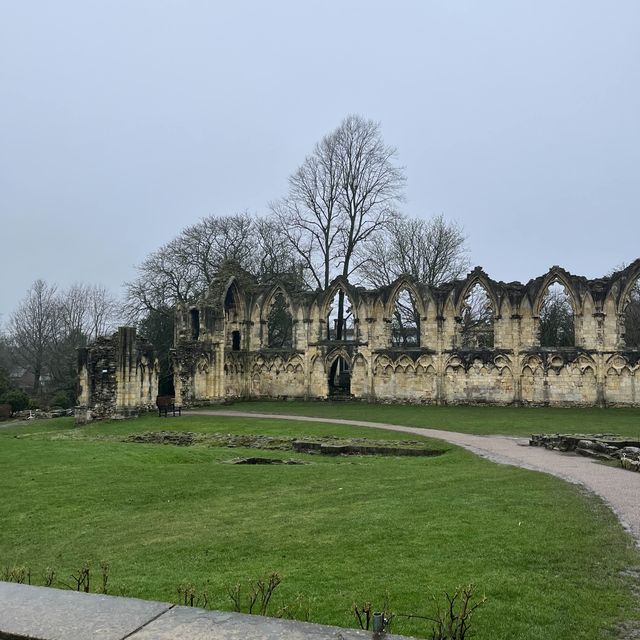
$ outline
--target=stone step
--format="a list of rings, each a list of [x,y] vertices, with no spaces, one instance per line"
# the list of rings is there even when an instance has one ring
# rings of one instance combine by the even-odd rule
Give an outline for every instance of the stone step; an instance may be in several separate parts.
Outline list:
[[[0,640],[239,640],[372,640],[378,638],[388,640],[407,640],[406,636],[391,635],[274,618],[177,606],[173,604],[104,595],[83,593],[0,581]]]

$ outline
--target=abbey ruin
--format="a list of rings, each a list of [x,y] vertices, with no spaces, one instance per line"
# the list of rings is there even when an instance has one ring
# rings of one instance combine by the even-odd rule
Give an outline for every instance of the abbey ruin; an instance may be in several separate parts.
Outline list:
[[[280,284],[262,286],[241,270],[222,270],[204,298],[196,305],[177,309],[174,361],[175,396],[184,405],[235,398],[326,398],[337,393],[371,401],[452,404],[468,403],[552,405],[640,405],[640,350],[625,347],[625,314],[631,290],[640,275],[640,259],[632,265],[608,278],[588,280],[556,267],[526,284],[495,282],[477,267],[465,279],[430,288],[405,275],[390,286],[372,291],[356,287],[338,277],[325,292],[292,291]],[[540,313],[551,284],[563,285],[572,306],[574,330],[571,344],[562,347],[541,345]],[[403,293],[407,294],[418,312],[413,335],[394,332],[394,311]],[[469,295],[479,287],[485,294],[488,316],[479,326],[465,327],[465,314],[469,315]],[[332,318],[341,292],[346,312],[342,334]],[[290,317],[290,330],[285,322],[270,326],[275,309],[281,319]]]
[[[370,401],[446,404],[480,403],[506,405],[597,406],[640,406],[640,344],[627,345],[625,323],[632,295],[640,277],[640,259],[609,277],[588,280],[557,267],[525,284],[496,282],[478,267],[464,278],[432,288],[405,275],[387,287],[371,290],[353,286],[346,280],[338,277],[326,291],[293,290],[282,284],[263,285],[234,264],[224,266],[198,304],[179,306],[176,311],[175,346],[172,355],[175,403],[185,406],[245,398],[288,398],[323,399],[340,396]],[[119,381],[115,371],[111,384],[114,407],[147,409],[157,387],[157,363],[122,330],[114,354],[129,337],[127,354],[118,356],[125,364],[127,381]],[[541,316],[552,289],[559,286],[566,294],[568,310],[554,334],[561,344],[548,344]],[[93,345],[84,356],[81,406],[91,408],[105,394],[97,376]]]

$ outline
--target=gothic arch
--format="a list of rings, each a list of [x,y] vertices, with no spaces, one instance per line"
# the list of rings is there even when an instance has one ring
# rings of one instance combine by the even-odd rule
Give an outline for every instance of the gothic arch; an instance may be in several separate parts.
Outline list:
[[[463,349],[494,348],[495,344],[495,322],[498,317],[498,300],[490,285],[485,274],[477,273],[467,280],[460,292],[456,307],[456,346]],[[485,299],[474,295],[477,290],[483,292],[486,297],[488,304],[483,307],[478,304]]]
[[[532,309],[534,317],[539,317],[541,308],[546,296],[549,287],[556,283],[562,285],[570,298],[574,313],[576,317],[581,314],[582,310],[581,302],[578,294],[573,285],[571,279],[566,272],[558,267],[553,267],[545,276],[537,293],[532,305]]]
[[[320,318],[326,318],[329,312],[329,308],[336,295],[342,290],[351,303],[353,311],[354,319],[357,323],[358,315],[358,309],[359,297],[355,288],[351,285],[347,279],[341,275],[334,279],[326,290],[322,293],[318,303]]]
[[[618,299],[617,306],[617,310],[619,314],[624,314],[628,302],[628,298],[636,283],[640,283],[640,258],[627,267],[629,270],[624,281],[619,273],[613,286],[618,285],[618,286],[622,285]]]
[[[428,305],[429,301],[424,299],[422,293],[413,278],[408,275],[401,276],[392,283],[388,298],[384,306],[384,314],[386,318],[390,318],[393,314],[396,301],[402,290],[407,290],[414,296],[416,303],[417,310],[422,318],[426,318]]]
[[[347,337],[347,321],[346,317],[344,318],[345,326],[340,328],[341,333],[344,329],[344,334],[339,341],[346,340],[352,342],[357,342],[359,338],[359,311],[358,306],[361,302],[360,298],[355,288],[342,275],[334,280],[326,291],[322,295],[319,301],[319,321],[325,325],[321,331],[321,339],[336,339],[330,335],[333,332],[328,327],[328,322],[330,314],[334,311],[332,304],[342,291],[344,297],[345,309],[349,305],[351,312],[351,322],[353,333],[352,337]]]
[[[279,294],[283,295],[292,316],[295,320],[297,310],[294,305],[290,295],[285,287],[282,283],[276,282],[267,291],[262,299],[262,301],[257,303],[260,311],[259,316],[259,320],[264,321],[267,319],[271,306],[276,296]]]
[[[494,319],[498,316],[499,310],[499,302],[492,285],[488,277],[484,272],[476,270],[470,274],[459,293],[455,302],[455,311],[457,316],[460,315],[464,302],[475,286],[480,285],[486,292],[492,304]]]
[[[233,309],[237,316],[235,320],[239,322],[245,321],[247,317],[246,297],[237,277],[232,275],[225,287],[221,302],[225,313],[225,318]]]

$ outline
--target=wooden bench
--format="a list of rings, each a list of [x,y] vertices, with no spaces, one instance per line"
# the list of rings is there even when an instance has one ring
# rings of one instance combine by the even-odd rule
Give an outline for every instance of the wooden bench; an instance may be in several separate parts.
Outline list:
[[[159,417],[168,417],[168,414],[170,411],[175,418],[176,415],[181,416],[181,406],[175,406],[175,398],[170,396],[157,396],[156,403],[157,409],[158,407]]]

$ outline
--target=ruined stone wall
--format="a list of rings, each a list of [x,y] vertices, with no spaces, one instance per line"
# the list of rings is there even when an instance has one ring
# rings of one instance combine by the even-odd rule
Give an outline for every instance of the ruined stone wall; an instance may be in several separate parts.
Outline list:
[[[112,336],[99,338],[86,348],[78,349],[79,397],[75,411],[76,423],[84,423],[94,420],[126,417],[139,414],[144,411],[155,410],[158,387],[158,362],[151,346],[145,339],[137,335],[135,328],[121,327]]]
[[[640,259],[608,278],[588,280],[557,267],[525,284],[493,281],[478,267],[462,279],[432,288],[405,275],[388,287],[372,290],[355,287],[342,277],[335,280],[326,291],[290,291],[283,285],[262,286],[236,266],[226,265],[214,280],[206,296],[192,307],[182,306],[177,309],[174,361],[176,401],[185,405],[221,401],[228,398],[271,397],[326,398],[336,391],[334,381],[348,377],[342,393],[367,400],[447,404],[483,403],[505,405],[606,406],[640,406],[640,351],[626,347],[624,339],[624,318],[630,290],[640,276]],[[540,314],[544,298],[551,284],[560,282],[569,296],[574,313],[575,341],[568,347],[540,346]],[[463,334],[465,298],[479,284],[486,293],[492,309],[492,346],[467,346]],[[409,292],[419,313],[419,343],[402,349],[392,343],[392,321],[396,302],[401,291]],[[276,295],[283,295],[292,319],[292,344],[284,348],[274,348],[269,344],[268,316]],[[327,317],[336,292],[342,291],[353,315],[353,329],[346,340],[330,340]],[[335,377],[336,361],[346,373]]]

